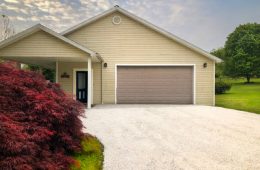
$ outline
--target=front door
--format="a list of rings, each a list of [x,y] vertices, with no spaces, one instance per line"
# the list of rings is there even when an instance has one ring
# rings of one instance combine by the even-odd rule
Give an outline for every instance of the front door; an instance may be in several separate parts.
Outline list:
[[[77,71],[76,74],[76,96],[78,101],[86,103],[87,102],[88,90],[87,86],[88,84],[88,72],[86,71]]]

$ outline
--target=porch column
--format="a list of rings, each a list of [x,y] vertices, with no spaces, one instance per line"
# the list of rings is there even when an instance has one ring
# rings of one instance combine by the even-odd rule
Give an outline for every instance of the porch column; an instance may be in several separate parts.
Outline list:
[[[58,61],[56,61],[55,71],[55,75],[56,79],[55,77],[55,82],[58,83],[58,77],[59,79],[58,73],[59,75],[58,69],[59,65],[58,67]]]
[[[92,100],[92,64],[91,57],[88,57],[88,97],[87,108],[89,109],[91,108]]]

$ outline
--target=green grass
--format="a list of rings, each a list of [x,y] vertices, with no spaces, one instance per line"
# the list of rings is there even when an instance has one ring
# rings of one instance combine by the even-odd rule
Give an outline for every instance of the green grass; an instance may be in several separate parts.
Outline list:
[[[71,168],[71,170],[100,170],[102,169],[103,161],[103,145],[99,142],[97,138],[91,136],[87,136],[82,142],[83,151],[74,155],[74,158],[77,162],[75,166],[74,164]]]
[[[254,79],[250,80],[254,83],[247,84],[245,83],[245,79],[225,79],[231,83],[232,83],[232,87],[231,88],[228,92],[224,94],[216,95],[216,106],[217,106],[234,109],[246,111],[255,113],[260,114],[260,78],[256,79]]]

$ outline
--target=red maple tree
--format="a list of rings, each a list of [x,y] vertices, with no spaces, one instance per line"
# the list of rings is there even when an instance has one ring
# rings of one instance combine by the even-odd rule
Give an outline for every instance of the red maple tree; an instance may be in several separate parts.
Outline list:
[[[69,169],[70,165],[74,161],[69,155],[81,149],[80,143],[83,136],[82,128],[83,126],[79,118],[83,114],[84,110],[83,105],[69,97],[63,92],[58,84],[53,83],[46,81],[42,75],[29,71],[19,70],[7,65],[1,64],[0,67],[0,169],[10,170],[11,169],[23,170],[42,169],[49,169],[53,170],[60,169]]]

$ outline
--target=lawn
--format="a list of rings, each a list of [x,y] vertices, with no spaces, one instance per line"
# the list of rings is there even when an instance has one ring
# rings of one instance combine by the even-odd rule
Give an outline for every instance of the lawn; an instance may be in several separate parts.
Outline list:
[[[83,151],[74,155],[74,159],[77,161],[76,164],[71,167],[71,170],[100,170],[102,169],[103,161],[103,145],[99,142],[97,138],[91,136],[87,136],[82,142]]]
[[[227,79],[227,81],[231,82],[232,86],[230,90],[225,94],[216,95],[216,106],[217,106],[234,109],[246,111],[260,114],[260,78],[256,79],[252,79],[252,83],[248,84],[244,83],[246,79]]]

